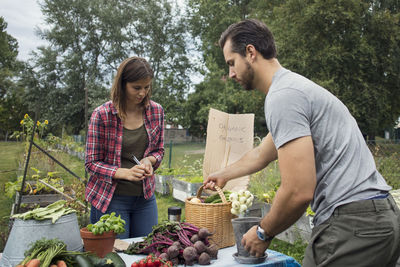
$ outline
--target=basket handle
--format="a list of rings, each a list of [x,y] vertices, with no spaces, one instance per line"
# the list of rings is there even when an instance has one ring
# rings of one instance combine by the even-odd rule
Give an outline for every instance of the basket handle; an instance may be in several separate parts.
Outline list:
[[[227,201],[225,196],[222,190],[219,186],[215,185],[214,187],[219,195],[222,201],[222,203],[228,203],[228,201]],[[204,184],[201,186],[200,186],[197,192],[197,198],[200,198],[201,196],[201,194],[203,190]]]

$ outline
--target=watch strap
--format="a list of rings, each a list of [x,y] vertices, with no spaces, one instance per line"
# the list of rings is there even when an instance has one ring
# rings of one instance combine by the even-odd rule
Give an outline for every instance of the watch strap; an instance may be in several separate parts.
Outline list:
[[[264,239],[263,241],[270,241],[276,236],[271,236],[267,234],[265,230],[262,228],[261,223],[261,221],[258,225],[258,226],[262,231],[263,229],[263,233]]]

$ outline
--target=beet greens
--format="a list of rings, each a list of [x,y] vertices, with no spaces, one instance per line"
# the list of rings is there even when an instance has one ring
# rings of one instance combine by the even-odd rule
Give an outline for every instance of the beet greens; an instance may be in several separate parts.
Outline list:
[[[167,221],[154,226],[152,232],[140,242],[134,242],[123,252],[127,254],[153,254],[161,258],[166,261],[171,261],[175,266],[179,263],[183,263],[188,266],[195,264],[198,260],[198,264],[206,265],[210,264],[210,260],[217,258],[218,247],[214,244],[210,244],[208,237],[212,235],[206,228],[200,228],[189,223],[171,222]]]
[[[183,250],[186,246],[192,246],[193,244],[190,240],[193,235],[198,233],[199,229],[198,227],[189,223],[183,222],[184,223],[167,221],[154,226],[153,225],[153,230],[149,235],[145,237],[143,241],[131,243],[128,248],[123,253],[130,254],[148,254],[152,253],[156,255],[165,252],[174,242],[179,241]]]

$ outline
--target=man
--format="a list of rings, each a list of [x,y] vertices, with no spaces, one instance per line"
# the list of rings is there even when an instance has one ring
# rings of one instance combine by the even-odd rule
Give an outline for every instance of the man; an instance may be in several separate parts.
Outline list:
[[[223,187],[228,180],[256,172],[264,168],[272,161],[278,159],[281,176],[281,184],[277,192],[270,211],[261,221],[259,225],[251,228],[243,237],[242,243],[251,254],[258,257],[263,255],[274,236],[285,230],[299,219],[310,203],[315,213],[312,236],[304,257],[303,266],[395,266],[400,253],[399,236],[400,212],[389,192],[390,188],[376,169],[373,157],[366,144],[355,120],[342,102],[328,91],[307,79],[282,67],[276,57],[276,50],[273,37],[266,25],[256,20],[245,20],[230,26],[222,35],[219,42],[229,69],[229,76],[248,90],[256,89],[266,94],[265,107],[265,115],[269,132],[260,145],[247,153],[238,161],[223,169],[210,175],[205,182],[205,188]]]

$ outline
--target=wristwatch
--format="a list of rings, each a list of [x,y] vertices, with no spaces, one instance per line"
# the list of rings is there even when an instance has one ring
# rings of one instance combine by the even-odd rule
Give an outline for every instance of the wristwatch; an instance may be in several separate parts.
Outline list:
[[[265,230],[260,226],[260,223],[257,228],[257,236],[260,240],[264,241],[268,242],[266,241],[271,241],[274,237],[275,236],[270,236],[266,234]]]

